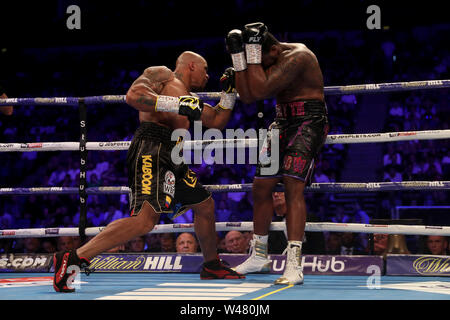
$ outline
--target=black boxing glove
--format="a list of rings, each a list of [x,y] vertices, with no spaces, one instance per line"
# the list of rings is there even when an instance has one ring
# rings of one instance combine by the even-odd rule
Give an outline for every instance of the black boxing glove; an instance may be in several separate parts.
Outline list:
[[[224,109],[232,110],[234,107],[237,95],[235,87],[235,71],[232,67],[228,67],[224,72],[220,79],[220,83],[222,88],[221,94],[221,98],[218,104],[218,106]]]
[[[244,71],[247,67],[246,59],[244,50],[244,47],[241,30],[235,29],[229,32],[226,37],[225,41],[227,50],[231,55],[232,60],[235,71]]]
[[[177,113],[181,115],[187,116],[190,121],[199,120],[201,116],[203,109],[204,105],[202,100],[196,97],[192,96],[185,96],[175,97],[169,96],[159,95],[157,99],[155,107],[155,111],[160,112],[170,112]]]
[[[179,99],[179,114],[187,116],[188,118],[191,121],[200,120],[204,105],[202,100],[196,97],[192,96],[180,96]]]
[[[266,25],[260,22],[256,22],[258,23],[253,23],[245,25],[242,35],[245,46],[246,55],[248,64],[261,64],[262,56],[262,45],[264,41],[268,31],[268,29]]]
[[[224,71],[224,72],[220,79],[220,82],[222,89],[225,93],[230,93],[235,92],[235,72],[234,68],[230,67]]]

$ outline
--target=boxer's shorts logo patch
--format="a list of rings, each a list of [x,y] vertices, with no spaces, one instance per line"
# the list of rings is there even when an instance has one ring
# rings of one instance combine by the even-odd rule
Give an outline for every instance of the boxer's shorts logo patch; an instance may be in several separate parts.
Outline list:
[[[189,107],[194,110],[195,109],[199,108],[199,99],[194,97],[186,96],[182,96],[184,97],[180,97],[180,105],[184,105]]]
[[[175,176],[172,171],[167,171],[165,175],[165,183],[167,183],[169,185],[174,185],[175,183]]]
[[[284,166],[283,164],[284,170],[290,170],[292,166],[293,171],[297,173],[302,173],[305,168],[306,162],[301,156],[296,157],[290,156],[286,156],[284,160]]]
[[[142,158],[142,194],[145,194],[150,195],[151,193],[151,181],[153,177],[152,172],[152,156],[150,155],[143,155]]]
[[[183,179],[185,183],[189,186],[193,188],[196,185],[197,181],[197,177],[196,177],[194,172],[193,171],[189,169],[187,173],[186,174],[185,178]]]
[[[175,176],[172,171],[167,171],[165,175],[165,181],[163,185],[163,192],[172,196],[173,197],[174,197],[175,191]]]
[[[168,208],[169,208],[172,201],[171,197],[167,196],[166,195],[165,203],[165,207]]]

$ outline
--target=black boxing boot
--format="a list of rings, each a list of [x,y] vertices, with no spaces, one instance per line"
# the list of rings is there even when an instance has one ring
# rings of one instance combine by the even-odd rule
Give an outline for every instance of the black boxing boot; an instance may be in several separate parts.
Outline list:
[[[89,260],[85,258],[81,258],[76,254],[76,250],[72,250],[68,251],[64,251],[55,253],[53,259],[54,275],[53,286],[56,292],[74,292],[76,289],[70,286],[73,282],[73,278],[69,278],[76,273],[76,270],[72,270],[72,271],[68,273],[69,267],[74,266],[74,265],[79,267],[79,270],[84,269],[91,271],[87,268],[90,264]]]
[[[219,258],[216,259],[205,263],[204,262],[200,277],[202,280],[223,279],[244,279],[245,276],[227,267],[223,264]]]

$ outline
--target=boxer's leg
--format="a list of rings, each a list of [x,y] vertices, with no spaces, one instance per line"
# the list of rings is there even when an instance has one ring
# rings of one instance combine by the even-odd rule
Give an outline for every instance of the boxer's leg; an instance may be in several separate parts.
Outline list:
[[[282,277],[278,278],[274,283],[286,285],[291,284],[303,284],[303,275],[300,257],[301,257],[302,241],[306,223],[306,205],[303,194],[305,186],[305,182],[301,179],[284,175],[283,182],[285,186],[285,196],[287,209],[286,218],[286,222],[288,241],[288,245],[286,249],[286,263],[284,272]]]
[[[176,197],[175,201],[181,205],[178,211],[173,216],[177,216],[189,208],[193,210],[194,214],[194,227],[204,259],[202,270],[199,277],[203,280],[216,279],[241,279],[246,277],[223,265],[218,257],[217,251],[217,247],[215,223],[215,204],[210,192],[206,190],[198,180],[195,173],[186,167],[185,175],[177,178],[176,182],[175,191]]]
[[[250,257],[243,263],[234,268],[236,271],[243,274],[257,272],[270,272],[270,261],[267,254],[268,244],[268,238],[269,230],[272,219],[274,213],[272,193],[274,188],[281,178],[277,177],[266,177],[268,178],[255,177],[253,184],[253,188],[254,214],[253,218],[254,228],[254,233],[252,241],[251,239]]]
[[[105,229],[87,243],[76,250],[79,257],[83,257],[89,260],[99,254],[139,236],[144,235],[151,231],[159,219],[159,214],[156,214],[152,207],[146,202],[144,202],[140,211],[136,216],[132,216],[116,220],[107,225]]]
[[[67,251],[55,253],[53,263],[55,275],[54,276],[53,286],[56,292],[74,292],[75,288],[71,287],[71,280],[73,266],[77,266],[81,268],[87,268],[90,264],[89,259],[116,246],[124,243],[138,236],[143,235],[151,231],[159,219],[159,215],[155,214],[154,209],[145,201],[138,215],[116,220],[112,222],[101,232],[87,243],[76,250]]]
[[[272,193],[277,183],[281,182],[281,178],[277,177],[271,178],[267,178],[255,177],[252,188],[252,192],[254,205],[253,216],[254,230],[254,234],[262,236],[267,236],[269,231],[270,226],[274,213],[273,204]]]
[[[306,204],[304,196],[305,181],[293,177],[283,176],[283,181],[285,188],[285,196],[287,209],[286,218],[286,222],[288,241],[302,241],[304,234],[307,213],[306,208]]]

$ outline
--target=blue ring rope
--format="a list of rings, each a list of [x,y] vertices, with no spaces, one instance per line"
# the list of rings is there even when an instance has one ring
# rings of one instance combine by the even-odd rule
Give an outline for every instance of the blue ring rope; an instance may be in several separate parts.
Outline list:
[[[425,80],[423,81],[400,82],[390,83],[366,84],[338,86],[329,86],[324,88],[325,95],[367,94],[400,91],[406,91],[428,89],[441,89],[450,87],[450,80]],[[86,105],[97,104],[115,104],[126,103],[126,95],[106,95],[102,96],[91,96],[82,98],[72,97],[56,97],[44,98],[40,97],[32,98],[16,98],[0,99],[0,106],[5,105],[48,105],[71,106],[78,106],[79,100],[84,98]],[[203,99],[220,99],[220,92],[200,92],[196,95]]]

